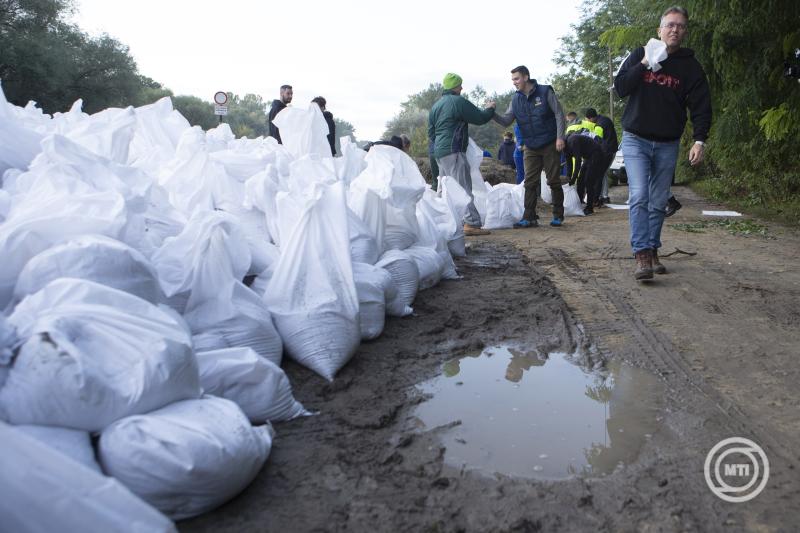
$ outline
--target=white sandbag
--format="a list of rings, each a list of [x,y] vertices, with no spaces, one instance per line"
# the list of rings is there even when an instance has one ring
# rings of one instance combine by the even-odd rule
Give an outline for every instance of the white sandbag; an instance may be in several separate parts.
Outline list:
[[[263,213],[266,226],[271,241],[279,245],[279,236],[276,197],[281,190],[281,182],[276,165],[268,165],[266,170],[253,176],[245,182],[245,193],[243,207],[247,209],[256,209]]]
[[[216,316],[207,319],[225,320],[237,314],[232,301],[234,285],[246,275],[251,263],[250,248],[236,218],[223,212],[198,212],[191,218],[182,232],[177,237],[166,239],[162,247],[153,254],[151,260],[158,274],[162,289],[169,298],[182,293],[189,295],[185,311],[188,312],[210,300],[217,300]]]
[[[341,157],[335,158],[336,172],[338,179],[349,185],[351,181],[359,175],[367,166],[365,159],[367,153],[356,145],[349,136],[340,136]]]
[[[552,192],[547,182],[545,174],[543,170],[540,177],[540,195],[543,202],[547,204],[552,204]]]
[[[576,187],[567,184],[562,185],[564,196],[564,212],[565,216],[585,216]]]
[[[175,532],[174,524],[162,514],[133,494],[118,481],[93,471],[14,427],[0,422],[0,440],[4,449],[0,455],[0,509],[0,530],[12,532],[49,533],[56,531],[70,532],[103,533],[115,531],[127,531],[144,533]]]
[[[365,340],[371,340],[377,338],[382,332],[385,324],[387,292],[391,298],[395,298],[397,289],[389,273],[385,269],[369,264],[354,262],[353,267],[354,279],[359,301],[359,307],[361,338]]]
[[[85,431],[53,426],[20,425],[14,427],[29,436],[61,453],[77,462],[98,473],[103,474],[96,459],[89,432]]]
[[[237,281],[234,284],[230,299],[232,314],[225,319],[219,313],[220,302],[216,299],[207,300],[195,307],[184,316],[191,329],[193,343],[196,350],[205,351],[227,348],[244,347],[253,349],[257,354],[276,365],[281,365],[283,349],[283,343],[279,334],[274,325],[272,316],[262,298],[243,284]]]
[[[381,257],[375,266],[383,268],[389,273],[393,280],[397,290],[395,298],[387,298],[386,303],[387,314],[391,316],[407,316],[413,312],[411,306],[416,296],[419,286],[420,273],[416,261],[405,252],[400,250],[388,250]]]
[[[412,246],[404,251],[416,262],[419,272],[419,286],[418,290],[424,290],[437,285],[442,278],[442,274],[444,270],[444,263],[442,258],[434,249],[421,246]]]
[[[461,222],[466,214],[470,198],[466,192],[456,180],[450,177],[441,177],[439,181],[439,186],[442,194],[442,198],[449,208],[452,214],[453,231],[447,236],[448,242],[448,248],[453,256],[462,257],[466,255],[465,238]]]
[[[378,260],[380,254],[377,243],[371,232],[357,215],[348,207],[347,208],[351,258],[353,262],[373,264]]]
[[[11,198],[8,192],[0,188],[0,223],[4,222],[7,217],[9,211],[11,207]],[[0,184],[2,184],[2,180],[0,178]]]
[[[40,143],[44,136],[17,118],[17,107],[7,102],[1,86],[0,87],[0,129],[0,184],[4,173],[8,169],[14,169],[26,170],[34,158],[41,150]]]
[[[472,181],[472,193],[475,206],[480,216],[481,220],[485,220],[486,216],[487,202],[487,195],[488,193],[484,179],[480,170],[480,166],[483,159],[483,149],[478,146],[472,138],[470,138],[466,154],[466,158],[470,169],[470,173]]]
[[[206,395],[201,399],[177,402],[147,414],[127,417],[114,423],[102,432],[99,443],[98,453],[103,470],[121,482],[135,494],[175,520],[189,518],[211,510],[231,499],[250,483],[264,465],[270,450],[272,437],[268,426],[253,427],[239,407],[233,401]]]
[[[419,230],[418,237],[418,245],[433,248],[439,255],[443,265],[440,277],[444,279],[459,279],[452,255],[449,249],[447,238],[452,232],[453,221],[451,213],[445,201],[430,189],[426,189],[422,199],[417,203],[416,212]]]
[[[85,280],[62,278],[52,282],[39,292],[24,299],[8,318],[8,323],[15,328],[17,336],[24,342],[11,364],[6,383],[0,390],[0,417],[16,424],[52,425],[97,432],[115,420],[133,414],[147,412],[178,400],[198,397],[200,393],[199,376],[189,333],[180,318],[133,295]]]
[[[278,197],[278,210],[281,221],[281,255],[264,296],[289,356],[331,381],[337,371],[348,361],[358,347],[360,336],[358,321],[358,298],[353,280],[344,186],[340,181],[330,185],[323,183],[315,184],[303,195],[289,196],[282,193]],[[284,220],[298,220],[290,234],[284,239]],[[299,215],[296,211],[299,205],[302,209]]]
[[[173,157],[183,132],[191,128],[189,122],[178,112],[173,109],[171,97],[165,97],[155,102],[135,109],[137,123],[135,133],[129,149],[129,163],[154,172],[166,161]]]
[[[282,143],[293,157],[298,158],[312,154],[322,157],[331,157],[330,145],[327,139],[329,131],[327,124],[320,108],[316,103],[311,103],[306,110],[295,107],[287,107],[280,111],[273,120],[274,125],[279,128]]]
[[[124,199],[120,194],[112,191],[90,192],[68,196],[54,192],[50,194],[37,196],[36,201],[17,202],[12,207],[8,218],[0,227],[0,256],[3,260],[0,264],[0,308],[4,308],[11,299],[18,275],[31,258],[55,244],[66,241],[75,236],[90,233],[98,233],[111,237],[117,237],[126,220],[126,211]]]
[[[39,253],[28,262],[20,274],[14,290],[14,297],[17,302],[26,296],[37,292],[53,280],[64,277],[89,280],[127,292],[155,304],[164,303],[165,297],[159,285],[157,274],[151,264],[141,253],[121,242],[101,235],[83,235]]]
[[[286,421],[309,414],[299,402],[294,399],[288,378],[282,369],[270,361],[261,357],[250,348],[230,348],[210,351],[198,351],[197,355],[201,384],[206,394],[230,400],[237,404],[253,424],[262,424],[266,422]]]
[[[514,192],[515,185],[504,183],[500,183],[493,187],[487,196],[487,212],[483,227],[486,229],[497,229],[510,228],[523,217],[524,211],[524,207],[518,203],[518,199]]]

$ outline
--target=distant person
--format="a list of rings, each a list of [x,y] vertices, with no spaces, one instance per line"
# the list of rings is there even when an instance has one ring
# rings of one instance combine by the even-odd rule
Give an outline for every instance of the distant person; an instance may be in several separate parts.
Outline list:
[[[384,145],[391,146],[400,150],[403,150],[403,139],[399,136],[394,135],[388,140],[381,140],[373,142],[368,143],[364,148],[365,151],[369,151],[372,146],[379,145]]]
[[[519,184],[524,182],[525,175],[524,170],[524,165],[522,149],[523,149],[522,143],[522,139],[518,124],[514,124],[515,144],[514,157],[516,172],[516,183]]]
[[[560,179],[561,161],[560,153],[564,148],[565,124],[564,113],[552,87],[548,85],[538,84],[535,79],[530,79],[530,71],[524,66],[518,66],[511,71],[514,86],[517,90],[505,115],[495,114],[494,120],[507,128],[515,119],[520,127],[522,138],[525,174],[524,214],[522,219],[514,227],[533,227],[538,225],[536,210],[537,203],[540,192],[540,175],[543,169],[552,194],[553,218],[549,225],[556,227],[562,226],[564,215],[564,197]]]
[[[329,132],[327,136],[331,151],[332,156],[336,156],[335,143],[335,122],[332,113],[326,110],[326,98],[319,96],[312,99],[312,102],[317,104],[322,111],[327,124]]]
[[[594,212],[594,207],[599,196],[601,175],[604,169],[605,158],[601,143],[589,136],[578,133],[571,133],[566,138],[565,157],[570,184],[574,185],[579,178],[583,181],[587,199],[583,214],[590,215]]]
[[[663,12],[657,34],[666,47],[667,57],[657,65],[650,65],[643,46],[631,52],[619,69],[614,81],[614,88],[621,98],[629,97],[622,119],[623,137],[621,145],[629,184],[629,213],[631,244],[636,261],[635,280],[653,279],[653,274],[666,274],[666,269],[658,258],[658,250],[661,246],[660,238],[671,182],[675,170],[682,136],[687,119],[687,107],[691,117],[694,143],[688,154],[690,165],[696,165],[702,162],[712,118],[710,91],[706,75],[691,49],[680,47],[688,32],[689,14],[683,7],[672,6]]]
[[[268,116],[269,135],[276,139],[279,144],[283,144],[279,133],[279,129],[274,125],[273,121],[277,114],[285,108],[291,103],[293,95],[293,90],[291,85],[282,85],[280,88],[280,99],[273,100]]]
[[[405,134],[400,134],[400,138],[402,142],[402,150],[406,153],[410,155],[411,147],[411,141],[409,137]]]
[[[566,112],[565,118],[567,127],[568,126],[574,124],[578,122],[578,116],[576,112],[575,111],[571,111],[567,113]]]
[[[495,102],[489,102],[486,109],[481,110],[462,96],[462,78],[453,72],[444,75],[442,96],[436,102],[430,111],[428,121],[428,131],[429,145],[433,145],[434,155],[441,175],[453,177],[469,195],[471,200],[464,218],[464,235],[487,235],[489,231],[481,229],[482,221],[473,201],[472,180],[466,155],[469,139],[468,124],[481,125],[490,121],[494,115]]]
[[[618,147],[618,137],[612,120],[605,116],[598,114],[594,108],[587,108],[585,115],[586,119],[600,128],[600,134],[602,141],[603,152],[605,159],[603,163],[604,169],[601,176],[599,199],[598,207],[605,203],[610,203],[610,199],[608,196],[608,181],[607,172],[614,160]]]
[[[498,160],[503,164],[512,168],[516,168],[514,157],[514,151],[516,146],[513,140],[513,134],[508,131],[504,133],[504,138],[503,142],[500,146],[498,153]]]

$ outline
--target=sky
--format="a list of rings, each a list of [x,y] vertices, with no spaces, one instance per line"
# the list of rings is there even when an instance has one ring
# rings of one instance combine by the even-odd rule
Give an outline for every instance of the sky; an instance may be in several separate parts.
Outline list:
[[[260,94],[267,102],[278,97],[280,84],[291,84],[294,89],[293,105],[306,106],[314,96],[324,96],[333,115],[354,124],[358,140],[378,140],[384,131],[386,122],[400,111],[400,103],[452,71],[462,76],[466,92],[481,84],[489,93],[512,90],[510,69],[524,63],[538,81],[547,81],[557,68],[551,61],[562,37],[579,18],[579,0],[479,3],[406,0],[393,2],[297,0],[293,1],[223,0],[77,0],[73,21],[93,37],[106,33],[129,47],[141,73],[161,83],[177,94],[193,95],[211,102],[216,91]]]

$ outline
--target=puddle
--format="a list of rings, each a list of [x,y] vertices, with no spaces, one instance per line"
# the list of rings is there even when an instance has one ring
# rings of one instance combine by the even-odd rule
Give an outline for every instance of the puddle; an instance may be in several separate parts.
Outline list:
[[[444,364],[442,375],[417,386],[420,390],[434,396],[414,409],[412,421],[421,429],[430,429],[460,420],[461,424],[444,431],[445,461],[453,467],[514,476],[547,479],[564,479],[575,475],[598,476],[609,474],[620,464],[629,464],[635,460],[643,444],[656,430],[660,416],[658,401],[663,395],[663,384],[650,374],[627,365],[611,364],[604,372],[588,372],[568,361],[564,354],[553,353],[547,359],[506,346],[486,348],[480,355],[459,357]]]

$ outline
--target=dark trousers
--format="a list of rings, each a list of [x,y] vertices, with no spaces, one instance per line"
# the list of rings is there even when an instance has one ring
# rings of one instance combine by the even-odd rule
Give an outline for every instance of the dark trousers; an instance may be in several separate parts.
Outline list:
[[[560,175],[560,153],[556,148],[555,142],[542,148],[533,149],[526,146],[523,151],[525,175],[524,219],[532,221],[537,219],[536,210],[541,184],[541,171],[545,172],[546,180],[551,189],[552,197],[553,216],[563,220],[564,214],[564,198]]]
[[[583,163],[585,168],[584,177],[586,193],[587,197],[586,204],[588,208],[593,208],[598,200],[600,196],[603,175],[606,169],[605,163],[606,159],[605,155],[600,152],[598,152]]]

